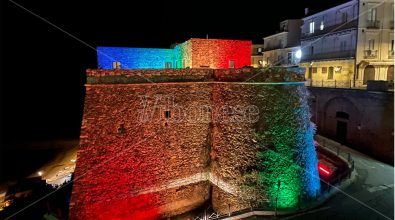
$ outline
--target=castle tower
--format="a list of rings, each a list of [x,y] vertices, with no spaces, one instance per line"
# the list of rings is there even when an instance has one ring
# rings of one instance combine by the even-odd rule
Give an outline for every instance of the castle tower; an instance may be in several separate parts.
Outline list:
[[[70,212],[71,219],[132,219],[172,216],[195,209],[207,202],[211,202],[215,210],[222,213],[238,210],[264,202],[268,209],[273,208],[275,199],[279,208],[297,207],[298,198],[313,198],[319,190],[317,160],[313,143],[313,133],[307,101],[307,92],[301,75],[284,69],[277,70],[239,69],[179,69],[101,70],[87,70],[86,96],[81,134],[81,144],[78,153]]]

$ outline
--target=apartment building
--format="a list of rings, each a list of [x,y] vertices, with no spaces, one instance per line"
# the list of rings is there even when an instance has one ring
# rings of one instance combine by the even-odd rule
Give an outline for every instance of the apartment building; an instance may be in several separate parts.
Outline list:
[[[393,1],[389,0],[384,1],[368,0],[353,0],[334,7],[308,16],[303,18],[303,24],[301,28],[301,46],[302,56],[300,66],[306,67],[306,79],[308,79],[311,86],[336,87],[362,87],[366,86],[368,80],[393,80],[393,39]]]
[[[267,66],[290,66],[297,65],[300,61],[300,31],[301,33],[300,27],[303,22],[299,19],[291,19],[280,22],[280,29],[278,33],[268,36],[264,38],[264,42],[263,63]]]

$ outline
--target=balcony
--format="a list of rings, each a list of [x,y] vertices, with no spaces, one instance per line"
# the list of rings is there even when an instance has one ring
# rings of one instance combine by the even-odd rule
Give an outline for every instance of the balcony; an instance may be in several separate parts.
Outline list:
[[[370,80],[366,81],[360,80],[316,80],[308,79],[305,83],[306,86],[313,87],[333,88],[364,89],[373,90],[380,91],[378,90],[385,91],[389,91],[387,90],[393,91],[394,86],[394,82],[392,81],[376,80]]]
[[[389,50],[388,55],[388,59],[393,59],[394,57],[394,50]]]
[[[377,57],[377,50],[373,50],[367,49],[369,50],[364,50],[364,58],[367,59],[376,59]]]
[[[324,53],[312,54],[307,54],[302,56],[301,62],[306,61],[321,60],[338,59],[351,58],[355,57],[355,50],[347,50],[345,51],[337,51]]]
[[[367,28],[370,29],[379,29],[380,27],[380,21],[376,20],[367,20]]]
[[[314,33],[302,33],[301,35],[301,39],[306,39],[312,37],[317,36],[331,32],[335,32],[349,29],[353,28],[357,28],[358,24],[357,18],[353,20],[329,26],[325,26],[323,30],[317,29],[314,30]]]

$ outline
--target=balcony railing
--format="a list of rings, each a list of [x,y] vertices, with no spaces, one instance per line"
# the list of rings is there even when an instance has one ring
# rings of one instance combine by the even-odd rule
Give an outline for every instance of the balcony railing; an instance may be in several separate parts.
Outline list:
[[[358,26],[358,22],[357,19],[355,19],[353,20],[329,26],[324,26],[323,30],[317,29],[314,30],[314,33],[302,33],[301,38],[302,39],[304,39],[312,37],[319,35],[325,34],[330,32],[334,32],[348,29],[352,28],[356,28]]]
[[[388,54],[388,58],[391,59],[395,58],[394,57],[394,50],[389,50]]]
[[[373,50],[367,49],[369,50],[364,50],[364,58],[367,59],[376,59],[377,57],[377,50]]]
[[[367,20],[367,28],[372,29],[376,29],[380,28],[380,21],[378,20]]]
[[[315,80],[309,79],[311,80],[306,81],[306,86],[315,87],[319,87],[338,88],[366,88],[366,83],[365,86],[363,80]]]
[[[347,50],[345,51],[338,51],[323,53],[313,54],[309,54],[303,55],[301,61],[307,61],[318,60],[335,59],[350,58],[355,57],[355,50]]]
[[[335,88],[345,88],[362,89],[366,89],[367,87],[368,82],[363,80],[316,80],[308,79],[305,83],[306,86],[313,87]],[[393,91],[394,87],[394,81],[387,81],[387,85],[389,90]],[[372,82],[378,82],[376,81],[372,80],[374,81]]]

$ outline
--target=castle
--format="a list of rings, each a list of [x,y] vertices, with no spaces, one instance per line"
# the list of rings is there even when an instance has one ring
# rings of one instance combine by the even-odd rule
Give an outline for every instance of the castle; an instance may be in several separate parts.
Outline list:
[[[222,213],[240,210],[265,203],[265,207],[290,208],[297,206],[300,199],[310,199],[315,197],[320,188],[317,167],[317,160],[313,143],[314,130],[310,123],[310,115],[303,75],[288,69],[258,69],[246,68],[238,69],[239,65],[249,65],[250,54],[246,53],[240,60],[246,60],[245,64],[234,57],[236,69],[194,68],[203,62],[195,61],[193,53],[189,68],[145,69],[87,69],[86,94],[80,146],[78,153],[70,210],[70,219],[130,219],[167,217],[187,212],[209,202],[216,211]],[[206,64],[218,68],[216,59],[209,56]],[[106,67],[111,64],[99,60],[99,66]]]
[[[98,67],[104,69],[120,68],[121,69],[141,69],[146,68],[151,69],[174,68],[212,68],[216,69],[225,68],[240,68],[251,65],[251,48],[252,42],[244,40],[201,39],[193,38],[183,43],[179,44],[170,49],[148,48],[135,48],[113,47],[97,47],[98,63]]]

